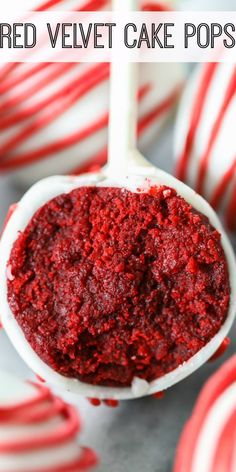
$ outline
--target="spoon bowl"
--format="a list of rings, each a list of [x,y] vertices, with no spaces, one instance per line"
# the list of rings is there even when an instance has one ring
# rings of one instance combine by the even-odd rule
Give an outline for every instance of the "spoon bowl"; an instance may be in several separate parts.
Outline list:
[[[94,398],[107,399],[131,399],[152,394],[165,390],[191,374],[207,361],[217,350],[228,333],[235,318],[236,306],[236,266],[234,254],[231,245],[215,212],[205,200],[190,188],[170,175],[148,164],[140,154],[137,152],[132,154],[130,161],[128,175],[124,178],[110,178],[105,169],[95,174],[86,174],[78,177],[68,176],[56,176],[47,178],[34,185],[24,196],[18,204],[4,231],[0,246],[0,283],[1,289],[0,293],[1,315],[2,322],[7,334],[19,354],[34,372],[50,383],[70,392]],[[132,192],[147,191],[152,185],[159,186],[164,185],[175,189],[180,196],[197,210],[209,218],[210,223],[221,233],[221,243],[227,260],[229,272],[231,293],[229,310],[226,320],[218,332],[205,346],[186,362],[169,373],[149,383],[140,379],[135,378],[131,387],[110,387],[96,386],[84,383],[72,378],[67,378],[59,374],[41,360],[27,341],[9,306],[7,296],[7,265],[14,242],[18,239],[19,232],[23,231],[37,210],[50,200],[63,193],[68,193],[77,188],[90,186],[124,188]]]

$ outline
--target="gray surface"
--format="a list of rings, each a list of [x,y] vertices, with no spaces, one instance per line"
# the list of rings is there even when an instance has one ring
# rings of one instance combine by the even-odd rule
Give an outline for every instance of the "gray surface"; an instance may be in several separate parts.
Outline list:
[[[235,351],[236,345],[235,337],[236,333],[236,325],[231,332],[232,344],[226,355],[217,363],[206,365],[190,377],[167,392],[163,400],[155,400],[150,398],[134,401],[124,402],[115,410],[103,407],[97,408],[92,407],[83,399],[70,396],[70,400],[78,405],[84,422],[84,431],[81,438],[84,443],[94,447],[101,458],[101,464],[96,472],[171,472],[175,448],[184,423],[189,416],[196,398],[203,384],[209,375],[228,357]],[[32,374],[18,356],[3,332],[0,335],[1,354],[0,359],[0,367],[25,378],[31,378]],[[170,128],[162,137],[157,148],[150,151],[149,158],[159,166],[169,171],[172,169],[172,132]],[[19,198],[20,192],[11,187],[7,178],[0,178],[0,220],[3,221],[8,205]],[[218,8],[223,5],[225,9],[235,9],[235,1],[205,0],[186,0],[182,3],[187,10],[194,4],[203,8]]]

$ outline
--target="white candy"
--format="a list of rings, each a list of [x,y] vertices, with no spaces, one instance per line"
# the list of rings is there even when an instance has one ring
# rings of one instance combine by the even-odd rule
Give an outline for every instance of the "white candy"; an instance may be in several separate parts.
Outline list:
[[[236,231],[236,145],[235,134],[236,112],[236,65],[217,63],[219,64],[205,64],[198,67],[187,85],[180,108],[176,127],[175,154],[177,161],[177,177],[184,181],[199,192],[219,211],[223,214],[225,222],[229,229]]]
[[[77,442],[77,435],[79,431],[79,425],[76,410],[59,400],[43,387],[29,384],[19,380],[1,371],[0,373],[0,472],[31,472],[35,470],[55,472],[63,467],[66,472],[77,464],[76,470],[81,471],[86,469],[80,463],[83,458],[88,468],[97,462],[95,456],[91,451],[81,449]],[[44,411],[48,412],[33,422],[29,418]],[[63,436],[63,441],[55,439],[60,431]],[[7,416],[3,413],[7,409]],[[54,407],[57,401],[57,408]]]
[[[109,65],[83,63],[75,65],[67,64],[52,64],[43,68],[37,73],[31,73],[29,77],[18,83],[18,79],[24,74],[37,68],[37,64],[23,64],[10,71],[0,85],[0,172],[13,172],[14,180],[24,185],[30,184],[41,178],[54,174],[68,173],[93,160],[97,155],[105,150],[107,142],[107,128],[109,93]],[[184,77],[183,67],[179,64],[141,64],[140,81],[139,115],[140,125],[139,134],[141,147],[145,149],[157,136],[176,102]],[[19,9],[36,8],[40,1],[10,0],[10,5]],[[85,1],[74,0],[57,2],[56,9],[74,9],[84,5]],[[103,1],[110,9],[110,2]],[[5,66],[0,73],[4,76]],[[17,142],[12,142],[17,138]]]

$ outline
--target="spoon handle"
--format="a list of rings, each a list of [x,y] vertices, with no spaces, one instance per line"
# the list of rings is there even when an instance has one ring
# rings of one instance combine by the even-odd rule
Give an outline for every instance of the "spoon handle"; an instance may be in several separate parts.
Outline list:
[[[108,152],[108,166],[107,171],[110,177],[118,177],[122,178],[127,176],[129,155],[136,149],[137,133],[137,90],[138,68],[138,63],[123,63],[119,62],[119,57],[117,57],[111,64],[110,97],[109,139]],[[136,10],[138,6],[138,0],[112,0],[113,12],[126,13]]]

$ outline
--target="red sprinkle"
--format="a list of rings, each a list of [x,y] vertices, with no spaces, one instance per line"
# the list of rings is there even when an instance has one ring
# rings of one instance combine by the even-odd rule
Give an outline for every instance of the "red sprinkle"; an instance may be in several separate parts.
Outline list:
[[[92,405],[96,407],[100,406],[101,404],[101,400],[100,400],[96,398],[88,398],[88,400],[91,404]]]
[[[165,391],[162,391],[158,392],[154,394],[153,395],[154,398],[156,399],[160,399],[164,398],[165,394]]]
[[[8,282],[8,298],[10,306],[29,343],[45,363],[63,375],[96,385],[129,386],[135,376],[151,381],[171,371],[193,356],[219,331],[227,316],[230,292],[227,264],[221,244],[219,234],[210,224],[207,218],[196,211],[171,189],[166,187],[153,187],[149,193],[132,193],[124,189],[91,187],[77,189],[68,194],[58,196],[38,210],[12,248],[9,263],[13,277]]]
[[[118,400],[110,399],[106,399],[108,400],[104,400],[104,404],[109,407],[114,408],[118,407],[119,406],[119,402]]]

